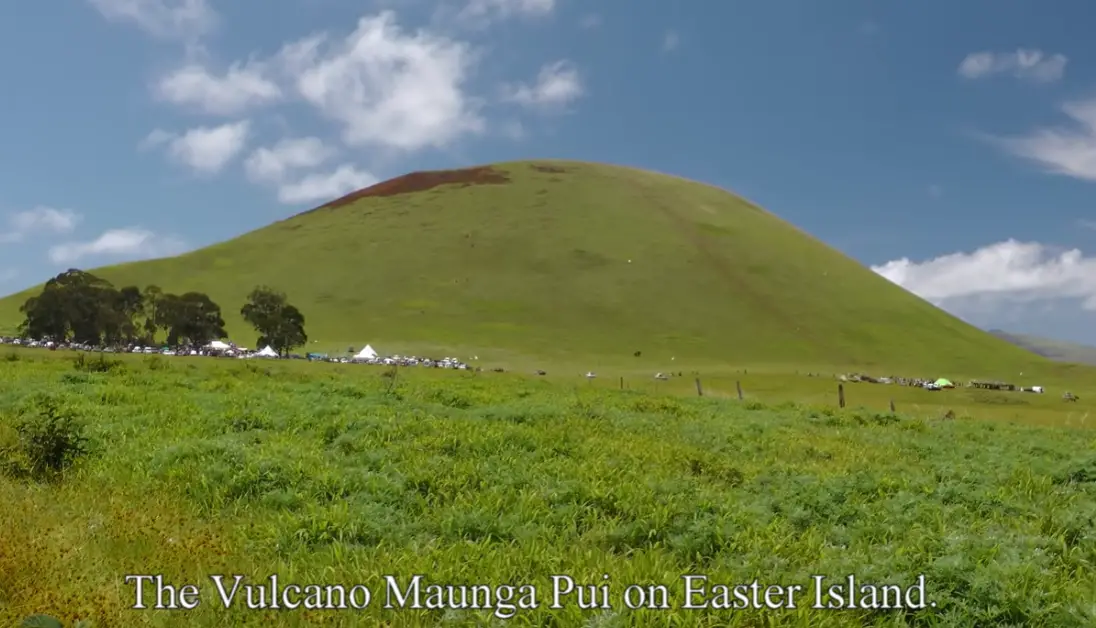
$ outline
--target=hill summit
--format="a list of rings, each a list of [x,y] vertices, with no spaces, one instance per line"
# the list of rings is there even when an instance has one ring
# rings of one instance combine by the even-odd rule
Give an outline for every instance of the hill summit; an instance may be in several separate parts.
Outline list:
[[[393,350],[428,347],[473,351],[503,350],[526,356],[596,356],[630,358],[636,353],[727,364],[880,365],[937,370],[1030,362],[1032,355],[952,317],[766,211],[722,189],[676,177],[617,166],[561,161],[510,162],[456,170],[412,173],[369,187],[237,238],[175,257],[89,270],[119,285],[157,285],[172,292],[202,290],[223,306],[230,336],[246,344],[255,336],[237,314],[247,293],[257,283],[283,290],[306,315],[308,335],[326,349],[378,342]],[[10,329],[19,322],[18,307],[33,290],[0,300],[0,325]]]

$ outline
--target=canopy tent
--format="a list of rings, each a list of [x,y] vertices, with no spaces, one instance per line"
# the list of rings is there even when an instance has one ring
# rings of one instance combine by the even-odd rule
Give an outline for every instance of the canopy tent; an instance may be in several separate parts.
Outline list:
[[[229,344],[224,342],[220,340],[214,340],[207,345],[210,349],[219,350],[226,350],[232,348]]]
[[[255,354],[258,357],[277,357],[278,353],[274,350],[269,345],[264,348]]]
[[[940,378],[934,382],[937,387],[944,388],[954,388],[954,384],[948,380],[944,378]]]
[[[377,353],[371,346],[367,344],[361,351],[354,356],[354,359],[372,359],[378,357]]]

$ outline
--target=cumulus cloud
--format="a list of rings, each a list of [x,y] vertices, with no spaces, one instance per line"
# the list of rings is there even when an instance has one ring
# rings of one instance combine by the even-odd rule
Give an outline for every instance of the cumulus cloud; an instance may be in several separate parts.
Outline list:
[[[1061,299],[1079,299],[1086,310],[1096,310],[1096,257],[1087,256],[1078,249],[1062,250],[1035,242],[1022,242],[1012,239],[967,252],[954,253],[918,262],[904,258],[873,266],[872,270],[896,284],[939,306],[948,308],[969,299],[1024,303],[1043,302]]]
[[[493,22],[517,17],[524,18],[542,18],[552,14],[556,5],[555,0],[469,0],[456,14],[455,19],[458,23],[483,27]],[[450,13],[445,6],[438,17],[438,22],[444,22]]]
[[[521,141],[527,137],[527,132],[523,124],[517,120],[511,120],[504,123],[499,127],[499,131],[502,136],[513,141]]]
[[[677,49],[680,44],[680,37],[677,32],[670,30],[664,36],[662,42],[662,48],[663,52],[670,52]]]
[[[1037,82],[1054,82],[1063,77],[1068,58],[1060,54],[1051,54],[1032,49],[1019,49],[1014,52],[982,52],[972,53],[963,59],[957,70],[959,75],[968,79],[976,79],[1003,74],[1009,74],[1017,78]]]
[[[141,144],[142,148],[152,148],[166,143],[169,157],[179,163],[189,167],[199,174],[214,174],[224,169],[246,146],[250,130],[250,123],[246,120],[213,127],[199,127],[191,129],[182,134],[178,134],[158,129],[150,133]]]
[[[279,201],[286,204],[298,204],[332,200],[347,193],[377,183],[377,177],[350,164],[344,164],[329,172],[324,173],[314,172],[301,176],[297,174],[303,170],[313,169],[329,161],[337,152],[315,136],[282,140],[273,146],[256,149],[245,161],[245,169],[251,181],[276,187]]]
[[[195,61],[209,56],[188,54],[189,61],[153,81],[149,88],[157,101],[204,114],[231,117],[241,121],[180,131],[156,129],[140,142],[139,149],[159,148],[172,160],[203,175],[221,172],[253,143],[252,110],[262,106],[292,106],[335,124],[339,137],[287,138],[253,151],[243,163],[249,180],[278,189],[283,202],[306,202],[330,191],[344,192],[376,180],[372,173],[347,163],[326,173],[315,171],[338,155],[335,144],[358,151],[368,151],[384,164],[422,150],[450,149],[462,139],[491,134],[516,140],[526,135],[519,120],[499,120],[489,127],[482,111],[491,98],[473,91],[472,78],[485,57],[475,45],[435,26],[409,30],[401,26],[393,10],[362,16],[349,32],[321,31],[286,43],[273,56],[255,56],[221,67]],[[584,87],[577,70],[566,61],[545,64],[533,84],[500,87],[507,101],[542,110],[564,107],[584,95]],[[187,23],[186,16],[205,15],[207,0],[89,0],[111,8],[104,15],[143,24]],[[442,4],[464,17],[494,21],[505,18],[547,16],[555,12],[555,0],[445,0]],[[209,25],[216,16],[209,10]]]
[[[282,90],[275,82],[266,76],[263,65],[255,62],[246,64],[235,64],[229,67],[223,75],[217,76],[201,65],[188,64],[161,78],[153,87],[156,98],[173,104],[192,107],[209,114],[220,115],[235,115],[253,106],[274,102],[282,97]]]
[[[333,156],[335,151],[317,137],[283,139],[271,147],[261,147],[252,152],[245,162],[245,169],[250,179],[259,182],[280,182],[293,170],[317,167]]]
[[[603,21],[600,15],[596,14],[587,14],[580,19],[579,26],[584,29],[593,29],[599,27]]]
[[[1062,110],[1075,124],[1071,127],[1048,128],[1038,129],[1025,136],[993,139],[1009,152],[1038,164],[1048,172],[1096,182],[1096,99],[1063,104]]]
[[[580,76],[576,68],[569,61],[557,61],[541,67],[535,83],[531,85],[527,84],[511,87],[506,90],[505,99],[527,107],[543,109],[554,109],[566,106],[582,96],[584,89]]]
[[[351,192],[378,183],[378,178],[368,172],[357,169],[353,164],[343,164],[331,172],[310,174],[293,183],[285,184],[279,187],[278,196],[280,202],[287,204],[297,204],[332,200]]]
[[[13,213],[8,216],[8,225],[6,230],[0,234],[0,242],[9,243],[22,241],[29,235],[37,233],[63,234],[71,232],[82,218],[77,213],[66,209],[59,209],[43,206],[38,206],[29,210]]]
[[[310,37],[287,46],[279,55],[284,67],[293,77],[298,94],[325,116],[343,125],[343,141],[352,146],[376,146],[410,151],[426,148],[442,148],[466,134],[482,132],[484,125],[474,101],[465,92],[465,84],[475,58],[469,45],[424,30],[408,33],[400,29],[392,12],[386,11],[375,16],[362,18],[354,31],[339,41],[327,36]]]
[[[115,22],[131,23],[152,36],[163,39],[191,41],[208,33],[217,26],[218,16],[206,0],[89,0],[90,4],[108,20]]]
[[[187,247],[182,240],[169,236],[160,236],[146,229],[134,227],[106,231],[96,239],[89,241],[74,241],[53,246],[49,250],[49,259],[59,265],[71,264],[90,257],[100,257],[111,258],[116,261],[146,259],[175,255],[184,252]]]

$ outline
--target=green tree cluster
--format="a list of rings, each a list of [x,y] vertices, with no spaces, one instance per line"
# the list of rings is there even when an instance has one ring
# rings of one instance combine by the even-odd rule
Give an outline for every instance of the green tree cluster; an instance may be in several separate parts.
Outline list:
[[[290,350],[307,343],[307,336],[304,329],[305,319],[299,310],[288,302],[286,295],[266,286],[258,286],[248,295],[246,304],[241,308],[241,315],[259,333],[258,346],[268,345],[284,357]]]
[[[61,342],[74,342],[95,345],[133,343],[154,344],[159,333],[164,331],[166,345],[177,346],[182,344],[203,345],[226,336],[221,308],[205,293],[191,292],[179,295],[164,292],[157,286],[115,288],[110,282],[85,271],[70,269],[49,280],[39,295],[29,298],[20,309],[26,318],[19,329],[24,337]],[[289,303],[285,294],[266,286],[257,286],[247,297],[247,301],[240,311],[243,318],[259,333],[258,346],[269,345],[285,357],[291,349],[306,344],[305,318],[297,308]]]
[[[28,299],[20,309],[25,318],[20,327],[21,334],[29,338],[96,345],[132,343],[155,344],[158,332],[165,331],[167,345],[204,344],[226,336],[220,307],[204,293],[190,292],[180,295],[165,293],[156,286],[148,286],[142,291],[138,286],[128,286],[118,289],[104,279],[77,269],[70,269],[47,281],[41,293]]]

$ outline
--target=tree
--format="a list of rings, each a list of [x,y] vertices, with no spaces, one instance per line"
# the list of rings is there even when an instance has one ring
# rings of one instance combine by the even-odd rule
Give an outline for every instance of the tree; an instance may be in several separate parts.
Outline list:
[[[51,339],[57,341],[73,340],[80,343],[99,344],[106,337],[113,339],[120,335],[123,314],[119,310],[119,293],[109,282],[89,273],[75,269],[69,269],[46,282],[41,294],[28,299],[20,309],[26,318],[20,326],[23,335],[39,339]]]
[[[160,287],[154,285],[150,285],[145,288],[143,297],[142,312],[145,318],[143,326],[147,343],[151,344],[155,343],[155,337],[160,328],[158,322],[161,319],[157,311],[163,296],[163,292]]]
[[[222,317],[220,307],[205,294],[197,292],[189,292],[179,296],[172,294],[162,294],[158,300],[154,321],[158,327],[167,330],[167,344],[171,345],[186,344],[203,345],[227,335],[224,329],[225,322]]]
[[[63,295],[58,290],[44,290],[40,295],[31,297],[21,306],[20,311],[26,317],[20,326],[20,332],[24,337],[38,339],[51,339],[61,341],[66,340],[69,334],[69,325],[63,302]]]
[[[139,288],[135,286],[127,286],[119,290],[111,290],[105,293],[106,305],[102,330],[104,341],[109,344],[137,341],[138,327],[135,319],[143,311],[143,297]]]
[[[182,295],[166,294],[156,286],[148,286],[143,294],[137,286],[127,286],[119,290],[103,279],[76,269],[70,269],[47,281],[41,293],[28,299],[20,309],[26,318],[20,326],[22,335],[32,338],[95,344],[136,341],[142,327],[146,335],[144,341],[151,344],[158,329],[168,331],[167,343],[174,345],[181,343],[205,344],[226,335],[220,307],[203,293],[191,292]],[[137,324],[142,314],[145,320],[142,325]]]
[[[284,357],[291,349],[307,344],[307,336],[304,329],[305,319],[302,313],[294,306],[288,303],[286,295],[266,286],[256,286],[247,297],[247,301],[241,309],[241,315],[259,334],[258,344],[270,346]]]

